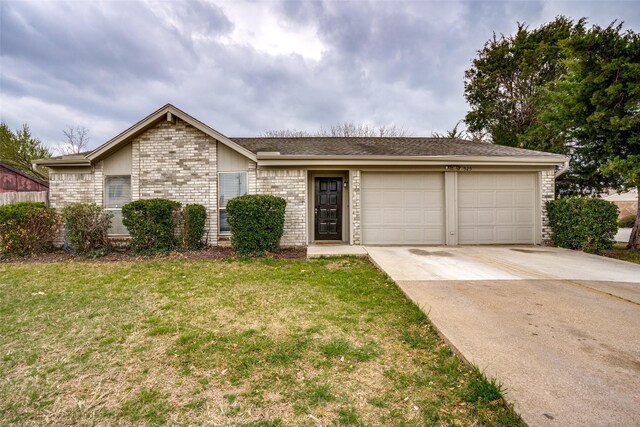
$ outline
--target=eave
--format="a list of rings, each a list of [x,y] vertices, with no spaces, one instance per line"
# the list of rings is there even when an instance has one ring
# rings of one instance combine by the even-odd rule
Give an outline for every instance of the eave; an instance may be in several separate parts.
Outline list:
[[[86,158],[81,158],[77,159],[73,158],[69,159],[62,158],[58,159],[41,159],[35,160],[31,163],[35,166],[58,167],[87,167],[91,166],[90,160]]]
[[[568,159],[563,156],[538,156],[534,157],[494,156],[332,156],[309,156],[266,154],[257,153],[258,166],[301,166],[328,165],[345,166],[349,165],[376,166],[414,166],[425,165],[438,166],[457,165],[462,166],[485,165],[489,166],[496,165],[518,165],[551,167],[564,164]]]

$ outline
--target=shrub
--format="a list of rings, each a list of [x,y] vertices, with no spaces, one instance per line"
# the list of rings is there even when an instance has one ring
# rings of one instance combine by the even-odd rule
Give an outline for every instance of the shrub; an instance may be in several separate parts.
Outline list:
[[[262,256],[268,250],[276,249],[283,234],[284,218],[286,203],[284,199],[275,196],[259,195],[244,195],[230,200],[227,205],[228,220],[231,230],[231,244],[235,250],[244,256]]]
[[[195,250],[202,247],[202,236],[204,235],[206,220],[206,210],[204,206],[199,204],[188,204],[182,209],[181,220],[182,218],[181,237],[182,248],[189,250]]]
[[[175,236],[175,232],[178,221],[179,210],[181,205],[179,202],[159,198],[157,199],[137,200],[124,205],[122,209],[123,223],[127,228],[131,236],[130,244],[132,251],[140,253],[153,253],[170,251],[175,245],[176,241]]]
[[[64,222],[65,232],[65,240],[71,250],[80,253],[89,253],[109,249],[110,245],[108,237],[108,233],[111,222],[112,214],[103,210],[101,207],[95,204],[75,203],[67,206],[62,209],[62,218]]]
[[[613,203],[597,198],[570,197],[547,202],[548,215],[552,231],[552,241],[556,246],[574,249],[578,249],[591,253],[598,253],[602,250],[612,248],[618,227],[617,222],[618,209]]]
[[[15,256],[23,256],[36,253],[44,252],[52,248],[53,241],[58,231],[60,223],[60,218],[55,209],[46,207],[43,203],[29,202],[18,203],[0,206],[0,256],[4,257]]]
[[[618,221],[619,228],[631,228],[635,225],[636,217],[635,215],[629,215],[622,218]]]

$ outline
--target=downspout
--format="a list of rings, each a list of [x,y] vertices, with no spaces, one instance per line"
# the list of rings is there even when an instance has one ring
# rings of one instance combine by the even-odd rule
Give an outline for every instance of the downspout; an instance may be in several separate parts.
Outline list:
[[[567,171],[569,167],[569,160],[566,160],[563,164],[563,166],[555,173],[554,178],[556,179]]]

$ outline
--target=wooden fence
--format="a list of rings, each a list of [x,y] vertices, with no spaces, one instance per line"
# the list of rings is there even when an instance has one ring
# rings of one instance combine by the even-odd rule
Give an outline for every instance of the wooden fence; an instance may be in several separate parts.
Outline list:
[[[48,206],[48,191],[28,191],[26,192],[4,192],[0,193],[0,205],[3,205],[20,202],[43,202]]]

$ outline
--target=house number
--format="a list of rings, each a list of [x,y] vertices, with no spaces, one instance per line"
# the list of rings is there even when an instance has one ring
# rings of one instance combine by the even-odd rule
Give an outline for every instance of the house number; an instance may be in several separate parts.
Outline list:
[[[445,170],[451,170],[462,171],[469,172],[467,171],[472,171],[472,167],[466,166],[448,165],[450,166],[445,166]]]

